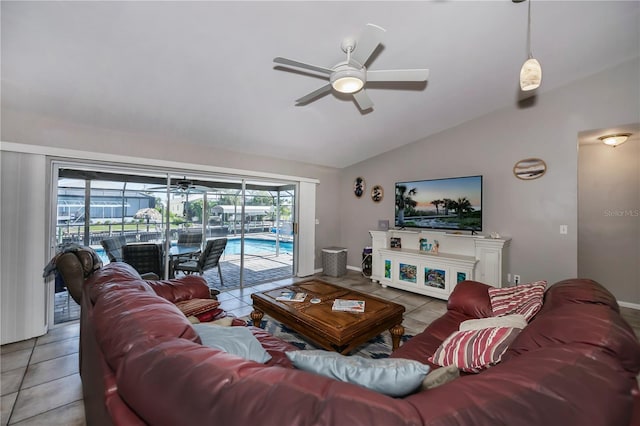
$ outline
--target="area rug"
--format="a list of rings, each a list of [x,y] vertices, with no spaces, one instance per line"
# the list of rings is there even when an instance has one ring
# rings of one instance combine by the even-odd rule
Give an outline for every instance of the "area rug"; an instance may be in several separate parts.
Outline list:
[[[265,315],[262,320],[260,327],[272,335],[290,343],[298,348],[306,350],[317,349],[323,349],[316,346],[311,342],[285,325]],[[358,355],[363,357],[375,359],[388,358],[392,351],[391,334],[387,331],[373,338],[350,353],[350,355]],[[413,337],[412,335],[406,334],[401,337],[401,344]],[[250,326],[252,324],[250,318],[244,318]]]

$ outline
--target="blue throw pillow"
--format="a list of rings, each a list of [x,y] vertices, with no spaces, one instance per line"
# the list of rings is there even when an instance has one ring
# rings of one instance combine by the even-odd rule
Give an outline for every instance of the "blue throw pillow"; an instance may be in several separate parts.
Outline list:
[[[293,351],[285,353],[296,368],[365,387],[374,391],[395,397],[407,395],[419,388],[430,369],[429,366],[412,360],[396,358],[376,359],[370,359],[357,356],[344,356],[337,353],[320,350],[309,350],[307,351]]]
[[[270,360],[272,356],[267,353],[258,340],[251,332],[248,328],[239,326],[229,327],[201,323],[192,325],[196,331],[200,336],[201,340],[204,345],[237,355],[245,359],[254,361],[260,363],[264,363]]]

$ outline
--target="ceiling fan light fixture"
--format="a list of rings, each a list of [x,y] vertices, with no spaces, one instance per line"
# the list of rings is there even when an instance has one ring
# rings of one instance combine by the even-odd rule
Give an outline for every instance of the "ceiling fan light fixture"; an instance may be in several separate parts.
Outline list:
[[[350,94],[358,92],[363,88],[365,81],[365,73],[364,68],[358,69],[348,65],[342,65],[337,67],[335,72],[330,77],[330,83],[335,90],[342,93]]]
[[[598,138],[600,140],[604,143],[609,146],[616,147],[626,142],[631,134],[632,133],[622,133],[618,134],[605,135]]]
[[[361,90],[364,85],[363,81],[356,77],[342,77],[331,83],[333,87],[336,91],[343,93],[351,94]]]

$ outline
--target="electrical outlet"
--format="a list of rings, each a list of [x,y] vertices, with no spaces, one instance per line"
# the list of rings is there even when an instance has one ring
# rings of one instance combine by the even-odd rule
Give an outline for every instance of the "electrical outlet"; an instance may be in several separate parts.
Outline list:
[[[513,276],[514,278],[514,283],[516,284],[520,284],[521,279],[520,275],[515,275]]]
[[[507,282],[510,282],[508,283],[512,282],[512,275],[513,274],[509,273],[507,275]]]

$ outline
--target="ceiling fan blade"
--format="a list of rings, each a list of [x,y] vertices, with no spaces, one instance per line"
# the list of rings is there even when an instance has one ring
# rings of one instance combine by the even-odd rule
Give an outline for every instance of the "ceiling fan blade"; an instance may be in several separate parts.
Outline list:
[[[325,94],[330,92],[332,87],[331,84],[328,84],[296,100],[296,105],[302,105],[307,103]]]
[[[374,24],[367,24],[359,39],[357,40],[355,48],[351,55],[351,59],[355,60],[355,61],[364,66],[370,57],[382,40],[386,30]]]
[[[289,59],[281,57],[274,58],[274,62],[285,65],[306,69],[326,74],[331,74],[334,70],[324,67],[317,66],[310,64],[305,63],[298,61]]]
[[[383,82],[398,81],[421,82],[427,80],[429,75],[429,69],[408,69],[406,70],[368,70],[366,76],[368,82],[385,81]]]
[[[361,90],[353,94],[355,100],[358,106],[361,110],[365,110],[369,109],[373,107],[373,103],[367,94],[364,89]]]

